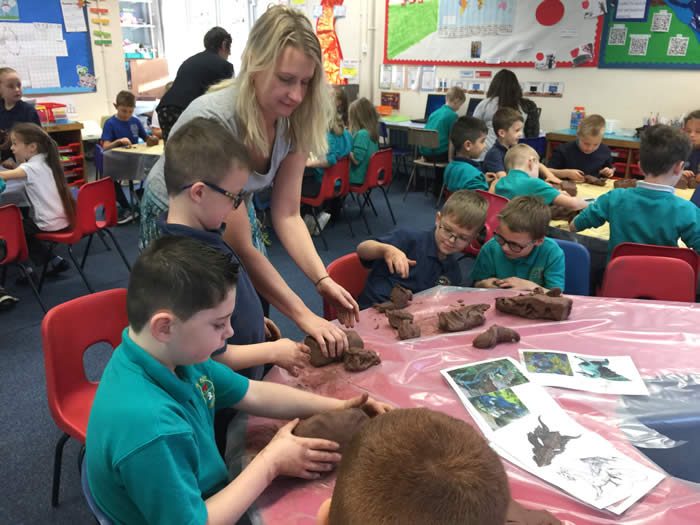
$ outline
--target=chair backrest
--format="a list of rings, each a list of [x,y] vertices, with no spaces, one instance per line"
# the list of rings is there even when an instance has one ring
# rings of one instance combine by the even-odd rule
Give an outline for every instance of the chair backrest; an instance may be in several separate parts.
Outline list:
[[[679,259],[688,263],[694,271],[696,286],[700,269],[700,258],[693,249],[686,248],[641,244],[625,242],[617,245],[613,250],[611,256],[611,260],[618,256],[643,255],[661,257],[669,257]]]
[[[83,235],[91,234],[103,227],[112,227],[117,224],[118,216],[114,186],[111,178],[103,178],[86,184],[81,187],[78,193],[77,204],[77,214],[76,223]],[[104,210],[104,221],[98,221],[96,218],[96,212],[101,206]]]
[[[420,147],[426,147],[435,148],[439,147],[439,136],[437,130],[429,130],[413,128],[408,128],[408,144]]]
[[[640,298],[669,301],[695,302],[696,293],[694,269],[685,261],[668,257],[631,255],[617,257],[608,263],[605,274],[601,291],[603,297]]]
[[[570,241],[559,239],[553,239],[564,252],[565,260],[565,283],[564,292],[568,294],[581,295],[586,296],[590,294],[590,254],[587,248],[580,244]]]
[[[99,179],[105,171],[103,171],[104,151],[102,145],[96,144],[94,148],[94,161],[98,177]]]
[[[357,253],[354,252],[343,256],[335,260],[328,265],[327,270],[328,275],[337,283],[344,288],[355,298],[359,296],[363,289],[370,270],[363,266]],[[337,316],[333,306],[324,299],[323,302],[324,318],[328,320],[334,320]]]
[[[319,196],[326,200],[347,195],[349,191],[349,176],[350,164],[349,157],[343,157],[336,162],[336,164],[324,170]],[[340,181],[340,185],[336,184]]]
[[[376,152],[371,156],[368,164],[367,173],[365,180],[365,184],[369,187],[383,186],[387,186],[391,183],[392,171],[393,153],[391,149],[384,149]]]
[[[80,297],[54,307],[44,317],[41,327],[49,409],[57,426],[70,435],[84,443],[89,413],[98,383],[89,381],[86,376],[83,363],[83,355],[91,345],[101,342],[108,342],[114,349],[120,344],[122,331],[128,324],[126,308],[126,289],[112,289]],[[76,403],[84,405],[76,411]],[[70,412],[65,411],[67,406],[72,406]]]
[[[488,206],[487,217],[485,226],[487,231],[485,242],[489,241],[493,237],[498,225],[498,215],[509,201],[507,198],[481,190],[476,190],[476,192],[483,196],[488,202]]]
[[[7,253],[4,258],[0,260],[0,264],[25,261],[28,256],[28,251],[22,222],[21,213],[18,207],[14,204],[11,204],[0,207],[0,239],[5,240]]]

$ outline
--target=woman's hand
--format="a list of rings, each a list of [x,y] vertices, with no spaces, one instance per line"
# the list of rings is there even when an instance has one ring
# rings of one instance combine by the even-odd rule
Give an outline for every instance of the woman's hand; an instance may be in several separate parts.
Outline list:
[[[273,321],[265,316],[264,320],[265,328],[265,341],[278,341],[281,337],[281,331]]]
[[[370,397],[366,392],[361,395],[350,399],[345,402],[343,409],[357,408],[361,408],[368,416],[373,417],[392,410],[392,406],[386,403],[380,402]]]
[[[285,370],[294,377],[298,377],[300,369],[304,368],[309,362],[310,349],[305,344],[285,338],[274,342],[275,348],[273,355],[273,363]]]
[[[357,303],[349,292],[339,285],[330,277],[322,278],[317,284],[316,288],[319,294],[333,305],[339,320],[346,328],[350,328],[354,327],[356,321],[359,321],[359,307]]]
[[[304,332],[314,338],[319,345],[323,355],[327,357],[336,357],[341,355],[348,347],[347,335],[336,325],[310,312],[307,316],[302,317],[297,323],[298,327]]]

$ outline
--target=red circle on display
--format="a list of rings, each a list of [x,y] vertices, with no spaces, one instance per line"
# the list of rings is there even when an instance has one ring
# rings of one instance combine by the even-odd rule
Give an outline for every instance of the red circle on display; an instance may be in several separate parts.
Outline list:
[[[545,0],[536,8],[536,19],[542,26],[551,26],[557,24],[563,18],[565,9],[564,6],[560,0]]]
[[[536,58],[538,61],[542,61],[544,58],[544,54],[540,52],[541,53],[537,53]]]

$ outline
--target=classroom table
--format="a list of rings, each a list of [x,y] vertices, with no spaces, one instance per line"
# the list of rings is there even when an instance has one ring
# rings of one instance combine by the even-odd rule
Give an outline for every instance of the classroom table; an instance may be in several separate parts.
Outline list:
[[[30,205],[25,192],[25,179],[13,179],[6,182],[6,188],[0,195],[0,206],[11,204],[14,204],[20,207],[29,207]]]
[[[517,349],[550,349],[599,355],[631,355],[643,378],[677,378],[674,391],[683,392],[683,377],[699,372],[700,326],[697,322],[700,306],[695,304],[587,297],[575,297],[571,318],[562,322],[523,319],[499,313],[493,307],[495,297],[517,294],[508,290],[481,290],[438,287],[416,296],[408,308],[422,328],[423,338],[399,341],[384,316],[371,309],[362,311],[357,329],[368,348],[375,349],[381,356],[383,363],[364,372],[352,374],[335,365],[317,369],[305,369],[297,379],[275,367],[265,379],[339,398],[348,398],[366,392],[375,398],[398,407],[429,407],[472,423],[471,417],[439,373],[440,369],[485,359],[509,356],[518,359]],[[568,496],[559,489],[504,461],[509,476],[512,496],[527,507],[548,509],[565,523],[579,525],[612,523],[665,524],[697,523],[700,515],[700,486],[669,476],[620,516],[590,507]],[[603,395],[557,388],[546,388],[550,395],[580,424],[608,439],[619,451],[652,468],[658,468],[630,443],[662,442],[667,450],[684,452],[683,443],[667,439],[642,424],[639,419],[659,417],[673,419],[666,405],[629,409],[631,396]],[[277,479],[258,499],[253,513],[254,523],[276,523],[313,524],[317,508],[332,492],[334,477],[330,475],[320,480]],[[460,298],[466,304],[483,302],[493,306],[486,314],[487,326],[495,322],[517,329],[521,336],[520,343],[502,345],[490,350],[477,350],[469,343],[485,326],[466,332],[442,334],[437,331],[436,312],[460,306]],[[233,474],[269,441],[282,422],[251,416],[245,423],[230,427],[227,457]],[[693,420],[700,427],[700,407],[691,406],[691,417],[679,407],[674,416],[679,421]],[[695,441],[684,461],[697,461],[692,467],[697,471],[700,460]],[[231,443],[246,441],[246,452],[240,453]],[[636,404],[640,405],[639,396],[634,396]]]
[[[108,176],[116,180],[131,180],[133,181],[144,180],[152,167],[163,153],[164,149],[163,140],[157,146],[147,146],[146,143],[140,143],[127,147],[121,147],[108,150],[104,152],[104,156],[103,167],[104,171],[103,175]]]

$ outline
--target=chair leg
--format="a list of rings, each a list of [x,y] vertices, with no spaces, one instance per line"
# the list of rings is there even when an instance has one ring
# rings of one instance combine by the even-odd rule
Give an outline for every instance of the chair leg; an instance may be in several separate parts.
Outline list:
[[[112,233],[109,229],[104,229],[106,230],[99,230],[105,232],[109,235],[111,239],[118,251],[120,255],[128,270],[131,271],[131,268],[129,263],[119,244],[116,239]]]
[[[44,264],[38,287],[38,292],[41,292],[43,284],[49,264],[53,257],[53,252],[57,243],[50,243],[49,253],[48,253],[45,264]]]
[[[365,197],[365,204],[369,203],[370,206],[376,217],[378,217],[378,215],[375,207],[371,199],[370,192],[371,194],[371,188],[366,192]]]
[[[107,243],[105,239],[104,234],[102,231],[103,230],[98,230],[97,233],[101,240],[107,251],[111,251],[111,248]]]
[[[351,235],[352,239],[353,238],[355,237],[350,218],[344,207],[345,201],[347,197],[347,195],[341,198],[341,205],[340,212],[345,220],[349,228]]]
[[[440,207],[440,203],[445,189],[445,184],[443,181],[443,183],[440,190],[437,201],[436,206],[438,208]]]
[[[94,290],[89,283],[86,278],[84,273],[81,268],[78,264],[74,256],[73,251],[71,246],[69,244],[68,249],[69,255],[74,265],[78,271],[84,283],[88,289],[90,293],[94,293]]]
[[[60,480],[62,457],[63,449],[66,442],[70,436],[65,432],[56,445],[54,457],[54,467],[52,489],[52,506],[54,507],[58,506],[59,493],[60,487]]]
[[[7,273],[7,265],[2,265],[2,276],[0,279],[0,285],[5,288]]]
[[[17,263],[17,265],[24,276],[28,281],[37,300],[45,313],[48,311],[40,296],[39,292],[33,280],[22,264]],[[3,269],[6,270],[6,268]]]
[[[319,231],[319,235],[321,238],[323,242],[326,251],[328,251],[328,245],[322,230],[319,223],[317,219],[316,209],[314,207],[312,210],[312,215],[314,219],[316,226],[317,227]]]
[[[81,448],[80,448],[77,460],[78,472],[80,477],[82,470],[82,465],[86,451],[86,446],[81,444]]]
[[[84,251],[83,256],[81,262],[81,266],[80,264],[81,269],[84,269],[85,264],[87,256],[88,255],[94,233],[89,235],[86,247]]]
[[[385,189],[384,186],[379,186],[383,194],[388,208],[390,212],[391,217],[394,224],[395,225],[397,224],[390,202],[388,198],[388,189]]]
[[[403,200],[405,201],[408,192],[411,186],[415,179],[417,170],[416,166],[414,165],[410,175],[409,178],[404,194]]]

